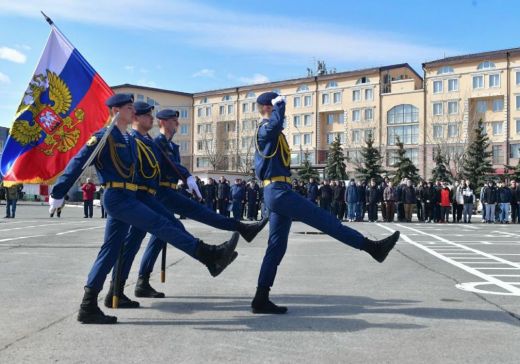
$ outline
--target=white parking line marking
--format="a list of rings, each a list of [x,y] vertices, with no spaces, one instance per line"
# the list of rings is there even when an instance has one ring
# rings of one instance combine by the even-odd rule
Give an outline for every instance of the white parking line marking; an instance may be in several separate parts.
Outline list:
[[[57,235],[63,235],[77,232],[82,231],[97,229],[103,228],[106,226],[95,226],[97,227],[92,227],[79,229],[71,230],[58,233],[55,234]]]
[[[498,279],[492,276],[480,271],[476,268],[468,266],[442,254],[429,247],[424,246],[414,241],[404,234],[400,236],[407,242],[432,255],[467,272],[487,281],[468,284],[457,285],[458,288],[470,290],[477,290],[476,285],[487,284],[493,284],[507,291],[505,294],[520,296],[520,288]],[[436,235],[424,232],[420,230],[398,224],[395,224],[400,227],[411,230],[420,234],[429,236],[450,245],[459,247],[460,248],[488,258],[512,267],[511,269],[516,269],[520,270],[520,264],[508,261],[502,258],[496,257],[489,254],[448,240]],[[377,225],[386,230],[392,232],[396,231],[379,223]],[[496,292],[483,291],[485,292],[497,294]],[[496,268],[488,268],[491,269],[498,269]]]
[[[12,238],[0,239],[0,242],[4,242],[18,240],[32,238],[37,237],[41,237],[45,235],[33,235],[31,236],[25,236]]]
[[[0,229],[0,232],[9,231],[26,229],[30,228],[43,227],[49,226],[66,225],[77,224],[77,222],[64,222],[60,223],[50,223],[37,225],[33,225],[20,227],[4,229]]]

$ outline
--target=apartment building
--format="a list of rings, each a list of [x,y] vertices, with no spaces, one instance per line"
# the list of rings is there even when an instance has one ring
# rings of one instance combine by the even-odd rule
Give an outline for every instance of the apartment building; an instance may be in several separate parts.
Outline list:
[[[347,159],[347,170],[351,175],[357,163],[361,163],[360,150],[368,138],[372,138],[383,154],[385,168],[390,171],[396,158],[397,138],[404,143],[407,154],[417,166],[421,175],[427,178],[432,172],[434,151],[438,149],[449,158],[450,167],[455,171],[459,168],[465,147],[471,140],[475,126],[481,118],[490,139],[496,173],[503,173],[505,164],[516,165],[520,157],[520,48],[504,50],[451,57],[424,63],[422,76],[406,63],[317,76],[201,92],[193,94],[132,85],[115,86],[114,91],[135,93],[136,100],[143,100],[155,105],[157,110],[168,107],[179,109],[181,113],[181,129],[174,139],[180,144],[183,163],[197,173],[216,170],[247,174],[253,173],[254,137],[259,117],[256,107],[256,96],[267,91],[274,91],[287,97],[285,132],[291,151],[292,167],[298,169],[306,153],[314,166],[323,171],[329,146],[336,137],[341,140]]]

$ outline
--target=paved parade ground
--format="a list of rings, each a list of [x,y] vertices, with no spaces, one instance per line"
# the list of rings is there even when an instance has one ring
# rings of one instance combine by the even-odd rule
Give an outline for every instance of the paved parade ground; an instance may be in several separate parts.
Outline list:
[[[250,314],[250,302],[255,290],[260,263],[266,246],[267,228],[250,244],[240,240],[237,260],[219,277],[213,279],[202,265],[172,248],[168,249],[167,283],[159,283],[158,268],[152,278],[152,286],[166,293],[165,299],[139,299],[142,308],[134,310],[114,310],[102,308],[106,313],[118,315],[119,324],[110,326],[83,325],[75,321],[86,277],[102,242],[105,222],[96,208],[94,219],[84,219],[81,207],[65,207],[62,219],[49,219],[46,206],[19,205],[16,219],[1,219],[0,227],[0,363],[159,363],[208,362],[267,363],[359,363],[386,362],[401,363],[519,363],[520,356],[520,225],[483,225],[475,216],[473,224],[426,224],[348,223],[369,236],[379,238],[399,228],[402,238],[384,264],[378,264],[365,253],[356,251],[299,223],[293,224],[289,240],[289,247],[272,291],[272,301],[289,307],[288,315],[266,316]],[[184,219],[188,230],[208,243],[221,243],[231,234]],[[125,291],[132,299],[138,265],[136,261]]]

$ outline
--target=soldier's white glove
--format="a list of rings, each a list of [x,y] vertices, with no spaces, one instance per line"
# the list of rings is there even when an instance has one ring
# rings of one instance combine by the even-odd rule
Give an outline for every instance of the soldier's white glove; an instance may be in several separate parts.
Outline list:
[[[194,195],[196,195],[200,200],[202,197],[199,188],[196,182],[196,178],[192,176],[189,176],[187,180],[188,192],[189,192]]]
[[[49,205],[50,207],[49,212],[51,212],[51,209],[55,210],[61,207],[64,203],[64,199],[55,199],[51,196],[49,196]]]
[[[277,103],[284,102],[285,104],[285,96],[282,96],[280,95],[275,98],[273,99],[272,100],[271,102],[273,106],[277,104]]]

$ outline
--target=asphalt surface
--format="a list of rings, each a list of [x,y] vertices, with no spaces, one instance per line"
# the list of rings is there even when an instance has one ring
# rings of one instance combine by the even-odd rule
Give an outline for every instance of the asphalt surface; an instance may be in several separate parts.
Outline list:
[[[351,223],[347,224],[375,239],[400,229],[402,238],[383,265],[375,262],[365,253],[354,250],[300,223],[293,223],[288,249],[271,294],[273,301],[289,307],[289,314],[277,316],[252,315],[250,305],[267,239],[267,227],[251,245],[241,240],[238,247],[239,257],[220,277],[212,278],[201,264],[170,247],[166,283],[159,283],[158,266],[151,284],[168,295],[163,299],[139,299],[142,308],[135,310],[102,310],[118,316],[119,324],[110,326],[82,325],[76,321],[83,285],[103,239],[104,223],[97,208],[93,219],[83,219],[82,207],[65,207],[62,219],[49,219],[46,206],[24,205],[18,208],[16,219],[0,219],[0,363],[156,363],[160,362],[193,363],[231,362],[244,363],[372,363],[520,363],[520,225],[484,225],[474,218],[474,224],[421,224]],[[209,243],[221,243],[231,234],[188,220],[183,220],[189,231]],[[125,293],[132,297],[143,246],[132,269]]]

